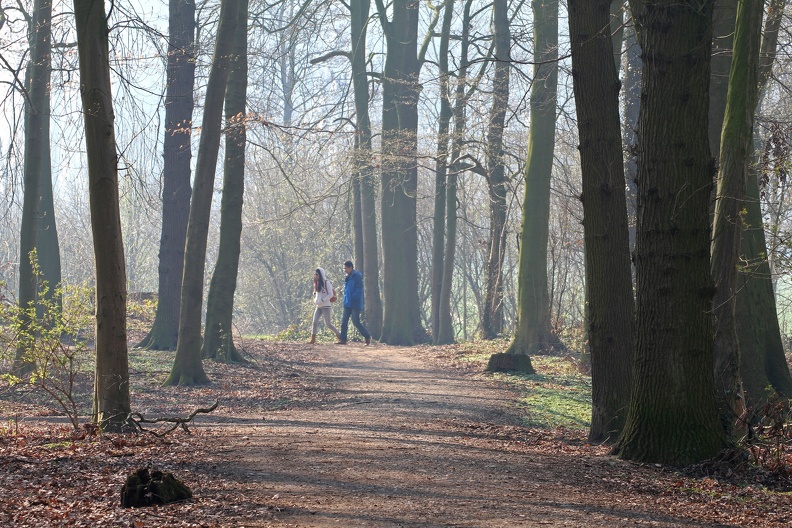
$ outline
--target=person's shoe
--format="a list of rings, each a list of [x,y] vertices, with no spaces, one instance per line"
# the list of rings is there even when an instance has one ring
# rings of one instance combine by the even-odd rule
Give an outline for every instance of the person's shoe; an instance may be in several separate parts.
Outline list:
[[[338,339],[334,344],[339,345],[346,345],[347,343],[347,341]]]
[[[366,346],[370,345],[371,341],[371,337],[366,337],[365,340],[365,346]]]

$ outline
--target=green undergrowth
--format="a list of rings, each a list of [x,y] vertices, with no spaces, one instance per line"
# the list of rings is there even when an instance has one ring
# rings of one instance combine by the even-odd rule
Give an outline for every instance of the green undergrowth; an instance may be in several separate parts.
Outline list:
[[[536,356],[531,358],[536,374],[526,375],[513,375],[510,381],[520,387],[521,394],[520,405],[525,411],[525,421],[530,427],[548,428],[563,427],[569,429],[588,429],[591,425],[591,378],[576,371],[574,363],[568,359],[544,356]]]
[[[550,429],[558,427],[576,430],[582,430],[590,428],[591,406],[591,377],[580,373],[575,362],[567,358],[547,356],[535,356],[530,359],[537,374],[527,375],[513,374],[505,375],[501,374],[497,375],[519,388],[521,395],[519,405],[525,411],[526,426]]]
[[[572,354],[565,357],[537,355],[530,358],[536,373],[529,375],[514,373],[494,373],[491,377],[507,382],[519,390],[520,396],[518,404],[524,413],[526,426],[543,429],[561,428],[580,431],[587,430],[590,426],[591,410],[591,377],[585,373],[585,365]],[[459,361],[474,363],[484,369],[491,354],[504,351],[509,345],[508,338],[456,344]]]

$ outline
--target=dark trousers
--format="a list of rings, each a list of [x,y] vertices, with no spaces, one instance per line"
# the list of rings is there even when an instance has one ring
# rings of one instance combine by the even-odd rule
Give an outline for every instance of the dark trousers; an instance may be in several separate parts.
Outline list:
[[[367,329],[363,325],[360,320],[361,309],[344,307],[342,317],[340,339],[342,341],[347,341],[348,324],[350,316],[354,325],[365,339],[369,339],[371,337]]]

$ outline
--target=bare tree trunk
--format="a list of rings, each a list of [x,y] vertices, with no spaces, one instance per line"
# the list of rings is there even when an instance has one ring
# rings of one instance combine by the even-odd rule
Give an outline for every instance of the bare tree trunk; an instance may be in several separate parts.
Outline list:
[[[714,345],[715,361],[715,382],[722,422],[727,434],[743,435],[745,424],[737,421],[747,416],[740,372],[740,351],[736,329],[735,304],[742,224],[742,214],[746,192],[746,175],[749,163],[753,160],[753,118],[758,97],[758,66],[763,14],[763,3],[739,2],[737,13],[727,103],[720,145],[720,169],[717,182],[717,194],[711,255],[712,274],[716,285],[716,291],[713,301],[716,320]]]
[[[248,0],[240,0],[240,6],[234,38],[233,61],[228,81],[225,103],[226,123],[227,124],[223,189],[221,209],[221,219],[218,257],[208,292],[206,320],[202,352],[203,357],[221,361],[238,363],[246,361],[234,345],[232,332],[234,299],[237,284],[242,226],[242,212],[244,189],[246,137],[246,100],[248,65],[247,56],[247,28]]]
[[[448,175],[446,189],[446,241],[440,297],[438,334],[435,344],[449,344],[455,342],[455,335],[451,308],[454,266],[457,236],[457,193],[458,171],[452,170]]]
[[[613,45],[608,28],[611,0],[568,0],[569,23],[572,52],[573,80],[579,132],[583,193],[586,287],[587,331],[592,367],[592,416],[589,440],[593,442],[615,442],[625,423],[630,396],[633,348],[634,310],[623,164],[613,160],[620,160],[622,152],[618,93],[619,81],[613,57]]]
[[[174,350],[177,344],[184,252],[190,205],[191,149],[191,137],[194,102],[193,93],[195,70],[195,0],[169,0],[169,34],[167,68],[167,87],[165,105],[165,133],[163,147],[164,164],[163,171],[163,205],[158,274],[158,298],[156,314],[151,330],[137,346],[157,350]]]
[[[621,67],[622,53],[622,47],[625,37],[625,13],[627,9],[624,0],[612,0],[610,4],[610,19],[609,19],[613,58],[617,73],[617,77]]]
[[[735,21],[739,0],[715,0],[715,5],[713,13],[713,30],[712,57],[710,71],[710,84],[709,88],[710,98],[708,118],[709,128],[709,139],[711,152],[716,156],[720,151],[720,144],[726,106],[730,71],[732,60],[732,54],[735,26]]]
[[[410,345],[424,339],[419,310],[417,270],[417,214],[416,203],[417,181],[417,139],[419,84],[419,64],[417,54],[417,34],[419,15],[419,3],[415,0],[394,0],[391,5],[392,19],[388,20],[386,7],[383,0],[376,0],[377,8],[387,43],[387,53],[382,79],[383,89],[381,198],[384,295],[385,300],[381,341],[394,345]]]
[[[441,337],[440,333],[443,304],[442,294],[446,255],[446,205],[451,123],[453,112],[450,96],[449,67],[448,57],[451,25],[454,3],[449,1],[445,6],[438,50],[438,64],[440,83],[440,108],[438,121],[437,146],[435,165],[435,188],[433,222],[431,295],[431,318],[433,343],[437,345],[452,343],[454,339],[453,330]],[[446,306],[450,313],[450,307],[447,302]]]
[[[40,199],[38,211],[36,241],[36,250],[42,278],[47,282],[48,289],[44,297],[49,299],[53,308],[57,312],[54,316],[58,318],[62,310],[62,298],[60,289],[62,278],[60,247],[55,215],[51,164],[50,133],[50,112],[48,108],[44,135],[46,142],[42,156],[43,160],[39,190]],[[46,105],[49,107],[49,91]]]
[[[495,47],[495,67],[493,83],[493,97],[488,128],[487,147],[487,177],[490,219],[488,260],[486,270],[486,291],[485,304],[481,322],[481,336],[486,339],[492,339],[502,332],[503,324],[503,264],[507,242],[506,221],[507,208],[506,195],[508,182],[505,172],[503,141],[506,113],[508,109],[511,58],[510,53],[511,43],[507,0],[494,0],[493,5],[493,20]]]
[[[459,66],[457,70],[453,112],[453,133],[451,138],[450,167],[448,167],[445,190],[446,236],[439,297],[439,309],[438,342],[452,343],[455,338],[451,304],[452,300],[453,278],[457,240],[457,188],[458,174],[464,169],[459,162],[465,141],[467,104],[480,78],[468,79],[470,37],[470,27],[472,0],[465,0],[461,25]],[[463,332],[466,327],[466,314],[463,318]],[[463,285],[466,280],[463,276]]]
[[[759,407],[766,399],[768,386],[783,394],[792,394],[792,379],[785,356],[779,325],[771,271],[767,257],[769,253],[765,237],[755,163],[751,163],[746,182],[745,220],[746,228],[743,233],[741,245],[742,256],[748,264],[741,269],[738,279],[736,307],[737,330],[740,346],[740,369],[748,407]],[[776,55],[778,35],[786,0],[772,0],[768,10],[761,50],[758,77],[760,97],[769,78]],[[756,153],[760,148],[754,147]]]
[[[62,307],[62,301],[59,288],[61,284],[61,263],[59,243],[55,216],[51,162],[50,127],[51,69],[51,22],[52,0],[38,0],[34,6],[35,47],[38,48],[35,53],[41,58],[36,59],[38,71],[32,72],[32,78],[38,78],[36,85],[29,88],[29,95],[36,109],[36,123],[33,128],[39,128],[41,132],[38,147],[34,146],[33,150],[40,150],[40,175],[38,185],[39,200],[37,209],[36,228],[36,249],[41,275],[48,287],[44,295],[56,312],[53,316],[59,317]],[[38,296],[42,293],[39,288]]]
[[[630,252],[635,248],[635,224],[637,213],[637,132],[642,78],[641,52],[635,31],[635,27],[631,23],[626,30],[625,43],[624,102],[623,142],[625,153],[625,176],[627,188],[628,229],[630,240]]]
[[[96,271],[96,363],[93,408],[93,421],[108,431],[119,431],[125,428],[130,410],[128,359],[126,323],[126,278],[119,205],[117,159],[110,76],[107,20],[103,3],[92,0],[74,0],[74,10],[77,34],[81,88],[88,166],[90,207]]]
[[[351,56],[357,132],[355,144],[356,177],[360,195],[360,216],[362,243],[362,262],[356,263],[364,278],[365,312],[366,326],[374,339],[379,339],[382,331],[382,304],[379,285],[379,258],[376,205],[376,189],[377,183],[371,161],[372,153],[371,128],[369,114],[369,92],[366,68],[367,48],[366,44],[367,24],[370,8],[370,0],[360,0],[350,3],[352,43],[353,47]]]
[[[632,393],[627,421],[614,452],[626,459],[677,465],[696,463],[715,454],[728,443],[718,420],[713,379],[712,281],[709,266],[710,223],[709,208],[714,167],[709,147],[707,128],[709,63],[711,57],[712,3],[686,0],[669,3],[637,1],[630,1],[643,54],[643,84],[639,125],[639,210],[635,260],[637,280],[636,313],[636,351]]]
[[[558,72],[558,0],[534,0],[533,7],[536,24],[534,28],[535,55],[534,76],[531,90],[530,103],[531,108],[528,153],[525,171],[525,183],[521,231],[519,239],[518,302],[514,339],[505,353],[491,356],[488,366],[488,370],[517,370],[533,372],[529,355],[563,346],[551,332],[547,266],[547,253],[549,222],[550,185],[554,155]]]
[[[33,327],[31,317],[35,314],[41,316],[38,300],[39,279],[50,280],[45,276],[38,276],[34,270],[37,265],[43,272],[42,255],[38,255],[39,239],[45,206],[41,191],[49,184],[49,216],[53,214],[50,165],[49,127],[50,112],[51,42],[51,0],[35,0],[33,15],[29,22],[30,59],[27,66],[25,83],[27,92],[24,107],[25,117],[24,190],[20,237],[18,304],[21,310],[21,331],[26,334]],[[15,370],[24,373],[30,372],[33,366],[25,356],[26,349],[21,346],[16,351]],[[50,290],[57,287],[58,283],[49,283]]]
[[[358,174],[356,170],[352,178],[352,193],[353,236],[354,244],[354,261],[357,269],[363,274],[365,270],[365,255],[364,248],[362,210],[360,182]]]
[[[201,318],[206,251],[211,205],[220,140],[223,111],[223,102],[229,74],[240,0],[222,0],[219,24],[214,55],[208,81],[197,163],[188,224],[180,306],[179,335],[173,367],[164,385],[189,385],[204,384],[209,382],[202,365],[201,338]]]

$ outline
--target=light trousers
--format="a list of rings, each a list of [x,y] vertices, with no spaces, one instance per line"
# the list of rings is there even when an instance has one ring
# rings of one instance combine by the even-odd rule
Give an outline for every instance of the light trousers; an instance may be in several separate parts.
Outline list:
[[[332,307],[316,307],[313,318],[312,329],[312,334],[317,334],[320,317],[323,315],[326,326],[337,336],[339,333],[338,329],[332,324],[331,317],[331,311]]]

